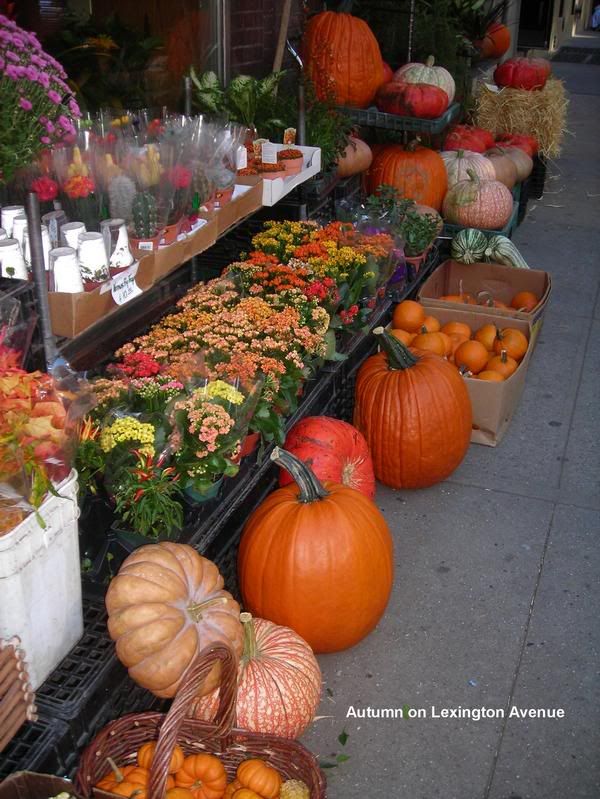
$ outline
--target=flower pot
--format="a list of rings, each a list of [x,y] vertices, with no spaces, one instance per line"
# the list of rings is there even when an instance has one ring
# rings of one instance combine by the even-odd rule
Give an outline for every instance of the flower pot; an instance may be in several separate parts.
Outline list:
[[[187,500],[192,504],[202,504],[218,498],[222,488],[224,479],[223,476],[211,484],[207,491],[203,492],[198,491],[192,484],[184,487],[183,492]]]
[[[95,281],[91,280],[85,281],[83,281],[84,292],[92,292],[101,286],[107,281]]]
[[[285,167],[286,175],[290,175],[297,174],[302,170],[303,166],[303,157],[301,156],[296,158],[290,159],[284,159],[283,162]]]
[[[161,238],[161,234],[158,234],[153,237],[140,239],[134,238],[130,238],[130,245],[134,251],[134,255],[139,258],[148,253],[156,251],[159,246]]]
[[[253,453],[257,449],[260,439],[260,433],[255,432],[253,433],[249,433],[242,442],[239,455],[241,459]]]
[[[180,232],[182,219],[177,221],[177,222],[167,226],[163,229],[161,238],[160,239],[160,245],[169,245],[175,242]]]
[[[109,273],[111,278],[113,278],[126,271],[131,268],[129,267],[131,266],[126,266],[122,267],[109,267]]]
[[[431,250],[433,245],[430,244],[423,253],[416,256],[405,256],[405,260],[407,264],[411,266],[415,276],[424,265]]]

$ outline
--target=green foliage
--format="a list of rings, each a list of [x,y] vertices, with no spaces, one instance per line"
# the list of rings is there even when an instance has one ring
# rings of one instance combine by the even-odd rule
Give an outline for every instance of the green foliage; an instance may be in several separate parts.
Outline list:
[[[433,214],[420,214],[415,209],[415,204],[413,200],[398,197],[397,191],[394,187],[383,184],[377,188],[377,194],[368,197],[365,204],[370,215],[376,219],[384,219],[388,222],[394,233],[398,234],[404,241],[405,254],[410,258],[422,254],[430,245],[437,236],[439,221]]]

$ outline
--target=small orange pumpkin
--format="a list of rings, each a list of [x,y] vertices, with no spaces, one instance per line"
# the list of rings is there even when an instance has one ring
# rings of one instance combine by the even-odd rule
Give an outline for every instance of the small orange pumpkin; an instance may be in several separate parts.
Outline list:
[[[232,795],[233,799],[264,799],[259,794],[252,790],[248,788],[243,787],[239,789]]]
[[[266,799],[276,799],[279,795],[282,783],[282,779],[278,771],[267,764],[262,760],[256,758],[244,761],[238,766],[236,776],[244,788],[248,788],[257,793]]]
[[[232,799],[236,791],[243,787],[237,778],[227,785],[223,798],[224,799]]]
[[[141,768],[135,765],[130,765],[122,767],[118,767],[112,758],[106,758],[112,770],[98,782],[95,787],[105,791],[114,793],[116,788],[124,784],[127,786],[132,785],[139,787],[144,787],[148,784],[149,774],[147,769]],[[125,796],[130,794],[121,794]]]
[[[462,293],[455,295],[444,295],[439,298],[440,300],[453,303],[468,304],[477,304],[473,296],[467,293]]]
[[[475,376],[477,379],[492,382],[502,382],[506,379],[500,372],[492,370],[485,369]]]
[[[187,756],[175,777],[177,787],[188,788],[195,799],[222,799],[227,783],[227,775],[224,767],[220,760],[214,755],[202,753]]]
[[[454,344],[452,338],[445,333],[440,331],[436,334],[441,338],[444,343],[445,347],[445,353],[446,357],[452,354],[454,349]]]
[[[459,345],[454,354],[454,362],[459,369],[463,368],[469,371],[473,374],[477,374],[484,369],[489,358],[489,354],[484,345],[477,341],[473,340],[468,340]]]
[[[137,753],[137,765],[146,769],[150,769],[156,746],[156,741],[152,741],[144,744],[140,747]],[[175,745],[168,770],[169,774],[173,774],[179,770],[183,764],[185,759],[185,754],[179,745]]]
[[[491,324],[486,324],[479,328],[474,335],[474,339],[482,344],[488,352],[492,353],[497,334],[497,329],[496,325],[489,323]]]
[[[518,364],[516,360],[508,355],[506,350],[502,350],[500,354],[492,356],[488,361],[485,368],[488,370],[495,371],[501,374],[506,380],[515,372],[518,367]]]
[[[411,332],[416,332],[423,326],[426,316],[424,308],[420,303],[410,300],[404,300],[395,307],[393,314],[393,327],[396,329],[402,329]]]
[[[140,784],[124,781],[109,789],[103,789],[119,796],[130,798],[135,796],[135,799],[139,796],[143,799],[142,794],[146,792],[146,788]]]
[[[187,788],[179,787],[176,786],[171,788],[166,791],[165,799],[194,799],[194,795],[192,791]]]
[[[417,349],[428,351],[443,357],[446,353],[446,342],[440,337],[438,333],[433,332],[431,333],[422,333],[416,336],[413,340],[411,346]]]
[[[533,292],[524,291],[516,293],[511,302],[511,307],[515,309],[530,312],[538,305],[539,299]]]
[[[501,354],[502,350],[506,350],[507,354],[517,361],[521,360],[527,351],[528,345],[528,338],[520,331],[513,328],[503,328],[497,332],[497,336],[494,345],[494,353]]]
[[[466,323],[458,322],[449,322],[442,326],[441,331],[452,337],[453,335],[457,335],[465,339],[469,339],[472,334],[471,328]]]
[[[390,330],[391,335],[392,335],[398,339],[407,346],[411,344],[416,335],[415,333],[412,333],[402,329],[394,328]]]

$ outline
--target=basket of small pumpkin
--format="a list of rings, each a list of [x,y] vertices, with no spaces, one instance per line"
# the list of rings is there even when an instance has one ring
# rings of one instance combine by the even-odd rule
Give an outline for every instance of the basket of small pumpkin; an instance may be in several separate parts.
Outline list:
[[[206,648],[189,668],[168,713],[148,712],[129,714],[109,723],[83,752],[76,778],[77,792],[84,798],[118,796],[128,799],[322,799],[325,795],[325,780],[313,755],[296,741],[235,728],[237,657],[230,647],[219,644]],[[218,707],[213,724],[187,716],[216,668],[221,673]]]
[[[325,779],[314,756],[295,740],[313,719],[321,694],[321,672],[309,644],[292,630],[241,611],[238,603],[223,587],[223,579],[216,566],[189,545],[165,542],[139,547],[125,560],[107,590],[108,628],[118,656],[134,681],[161,698],[174,698],[168,713],[146,712],[125,715],[104,727],[83,753],[76,780],[80,797],[117,795],[129,799],[281,799],[320,799],[325,796]]]

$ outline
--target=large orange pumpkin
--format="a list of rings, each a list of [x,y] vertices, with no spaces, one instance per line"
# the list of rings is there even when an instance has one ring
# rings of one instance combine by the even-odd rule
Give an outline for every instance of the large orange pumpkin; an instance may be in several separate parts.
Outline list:
[[[248,520],[242,536],[238,557],[239,580],[244,606],[254,614],[292,628],[317,652],[339,651],[357,643],[375,627],[387,605],[393,578],[392,540],[385,520],[371,500],[352,488],[331,482],[320,483],[309,468],[293,455],[276,447],[270,458],[277,464],[289,470],[297,484],[277,489],[255,510]]]
[[[239,605],[228,592],[223,590],[223,580],[216,566],[210,561],[200,556],[191,546],[167,542],[139,547],[123,563],[117,575],[110,583],[106,597],[109,633],[116,643],[117,656],[128,669],[132,679],[158,696],[168,698],[174,696],[186,670],[202,649],[214,643],[226,644],[239,656],[243,648],[243,631],[239,618]],[[203,692],[208,693],[218,685],[220,670],[215,667],[204,683]]]
[[[383,351],[367,359],[359,371],[356,384],[354,423],[365,436],[372,454],[376,477],[386,485],[396,488],[421,488],[437,483],[450,475],[463,459],[470,442],[472,422],[471,404],[464,381],[455,368],[444,359],[431,353],[422,352],[417,355],[380,327],[374,331],[379,337]]]
[[[322,100],[330,98],[337,104],[358,107],[367,107],[384,79],[384,66],[377,40],[366,22],[350,14],[325,11],[311,18],[306,27],[303,42],[303,52],[307,73],[314,85],[317,96]]]
[[[239,665],[236,710],[237,726],[248,730],[291,738],[298,738],[313,719],[320,700],[322,678],[319,666],[310,647],[302,638],[289,628],[280,626],[264,619],[253,619],[250,613],[242,613],[240,618],[244,627],[245,638],[244,651]],[[197,701],[193,713],[194,717],[209,721],[214,720],[219,702],[219,689]]]
[[[493,58],[499,58],[507,52],[510,46],[511,40],[510,30],[503,24],[499,22],[493,22],[488,27],[482,40],[473,42],[475,46],[480,52],[482,59]]]
[[[447,190],[447,176],[445,164],[439,153],[414,141],[405,147],[398,144],[389,145],[381,149],[375,156],[369,172],[368,187],[370,193],[375,193],[379,185],[386,184],[395,187],[401,196],[432,207],[437,211],[441,210],[443,200]]]

